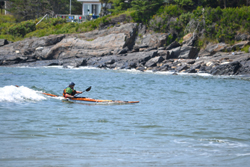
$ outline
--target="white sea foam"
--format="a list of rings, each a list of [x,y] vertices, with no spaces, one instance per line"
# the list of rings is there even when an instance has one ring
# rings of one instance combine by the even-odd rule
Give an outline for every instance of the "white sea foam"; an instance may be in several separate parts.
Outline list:
[[[223,147],[234,148],[249,147],[249,145],[242,143],[233,141],[218,139],[200,139],[201,142],[205,142],[201,144],[205,146],[214,146]]]
[[[250,153],[246,153],[244,154],[236,154],[236,156],[250,156]]]
[[[29,101],[39,101],[47,99],[42,95],[42,94],[37,91],[33,90],[23,86],[18,87],[12,85],[8,86],[0,87],[1,96],[0,97],[0,102],[11,102],[15,103]]]
[[[199,72],[197,73],[186,73],[184,72],[178,73],[171,71],[160,71],[154,72],[151,70],[147,70],[143,72],[139,70],[133,69],[118,69],[120,68],[114,69],[110,69],[108,68],[104,69],[95,67],[87,66],[75,67],[71,66],[67,66],[66,70],[67,69],[74,70],[110,70],[115,70],[124,72],[139,73],[148,73],[164,75],[171,75],[175,74],[179,75],[196,76],[207,77],[211,77],[225,79],[230,78],[237,79],[241,79],[245,80],[245,79],[249,80],[250,78],[250,76],[238,75],[215,75],[215,76],[208,73]],[[62,67],[64,66],[52,66],[34,67],[24,66],[20,66],[16,68],[51,68],[66,69]]]

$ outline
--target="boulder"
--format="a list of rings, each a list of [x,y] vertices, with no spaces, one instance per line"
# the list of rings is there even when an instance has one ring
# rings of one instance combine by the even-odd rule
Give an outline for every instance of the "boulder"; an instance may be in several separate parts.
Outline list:
[[[226,49],[228,46],[224,43],[213,44],[209,43],[206,47],[206,48],[200,51],[198,55],[199,57],[212,56],[217,52],[220,52],[226,50]]]
[[[157,56],[157,50],[152,50],[154,51],[145,52],[141,52],[129,53],[124,55],[120,55],[117,57],[117,61],[110,67],[116,68],[120,68],[127,69],[140,67],[145,66],[146,62],[152,58]]]
[[[210,72],[213,67],[211,66],[206,66],[206,64],[201,64],[200,69],[199,67],[199,72],[202,73],[210,73]]]
[[[180,71],[187,70],[189,68],[186,63],[185,65],[184,63],[184,65],[177,67],[175,71],[178,72],[182,72]]]
[[[189,70],[188,73],[197,73],[195,72],[199,71],[200,67],[201,67],[201,63],[196,63],[192,65]]]
[[[185,59],[195,59],[197,56],[199,52],[199,51],[200,50],[195,47],[190,46],[186,45],[185,45],[181,47],[179,56],[178,57],[178,58]]]
[[[92,66],[102,68],[109,66],[112,64],[114,64],[117,60],[117,56],[115,55],[111,55],[113,56],[96,57],[93,57],[88,60],[87,59],[87,64],[88,66]]]
[[[148,67],[153,67],[157,65],[157,63],[161,63],[164,59],[163,57],[159,56],[152,58],[146,62],[145,66]]]
[[[197,39],[197,34],[195,33],[190,33],[186,35],[183,37],[183,40],[182,45],[184,45],[184,44],[188,46],[193,46],[195,42]]]
[[[29,46],[32,48],[36,48],[41,47],[54,45],[58,43],[64,38],[67,37],[63,34],[59,35],[51,35],[39,38],[35,38],[33,37],[31,42]]]
[[[135,45],[141,48],[144,47],[162,47],[166,44],[168,37],[171,34],[167,33],[147,33],[149,34],[140,35],[136,38]]]
[[[20,41],[6,45],[0,48],[0,57],[4,58],[6,62],[2,62],[2,65],[12,64],[23,63],[26,61],[28,62],[33,61],[40,59],[43,59],[52,46],[53,45],[61,41],[65,36],[66,35],[50,35],[50,36],[39,38],[29,38],[22,41]]]
[[[164,58],[164,59],[168,59],[170,54],[169,51],[165,50],[158,50],[158,55]]]
[[[233,61],[235,62],[230,63],[217,66],[216,66],[213,68],[212,69],[210,72],[210,74],[215,75],[235,75],[238,70],[241,66],[241,64],[237,61]]]
[[[178,57],[180,54],[181,47],[176,47],[178,48],[175,48],[171,50],[169,50],[169,57],[167,58],[173,59],[178,58]]]
[[[115,54],[124,54],[128,52],[129,51],[128,47],[124,47],[126,48],[119,49],[115,49],[113,53],[113,54],[117,55]]]
[[[182,46],[176,41],[173,42],[164,49],[169,50],[170,50],[177,47]]]
[[[249,75],[250,73],[250,54],[244,54],[235,59],[233,60],[239,62],[241,67],[239,69],[236,73],[235,75]]]
[[[159,47],[158,50],[165,50],[165,47]]]
[[[68,58],[70,59],[66,59],[58,60],[58,64],[61,65],[63,65],[63,67],[67,67],[69,66],[74,67],[85,66],[86,64],[86,60],[83,58]]]
[[[161,66],[159,70],[162,71],[167,71],[171,70],[171,65],[169,64],[165,64]]]
[[[237,43],[232,46],[232,50],[237,50],[241,49],[247,45],[249,45],[250,43],[250,41],[242,41],[238,43]]]
[[[6,45],[10,43],[5,39],[0,39],[0,47]]]
[[[250,57],[248,60],[241,62],[241,68],[237,71],[237,75],[249,75],[250,73]]]
[[[136,34],[138,29],[138,27],[137,23],[126,23],[128,24],[123,24],[118,27],[113,27],[108,29],[100,30],[95,30],[90,32],[79,34],[75,34],[71,36],[77,38],[78,38],[82,40],[91,41],[96,40],[94,39],[102,37],[107,36],[113,34],[113,35],[118,34],[123,34],[126,36],[124,40],[124,47],[126,47],[126,46],[131,50],[132,50],[135,43]],[[113,50],[115,49],[114,47]]]

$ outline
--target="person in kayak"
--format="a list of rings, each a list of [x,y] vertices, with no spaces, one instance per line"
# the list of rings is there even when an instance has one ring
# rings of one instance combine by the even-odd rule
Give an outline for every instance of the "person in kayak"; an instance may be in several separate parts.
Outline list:
[[[77,91],[74,89],[75,83],[73,82],[71,82],[67,88],[63,90],[63,96],[67,98],[74,98],[75,93],[76,94],[80,94],[84,92],[79,91]]]

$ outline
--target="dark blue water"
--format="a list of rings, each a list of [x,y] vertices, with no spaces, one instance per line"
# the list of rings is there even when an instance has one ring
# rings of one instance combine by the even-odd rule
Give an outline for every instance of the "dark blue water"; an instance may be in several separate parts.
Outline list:
[[[247,166],[250,162],[250,79],[223,77],[179,75],[170,75],[159,73],[146,73],[131,71],[120,71],[89,69],[36,68],[12,68],[0,67],[0,90],[1,94],[0,101],[0,166],[110,166]],[[91,92],[84,92],[83,96],[102,99],[140,101],[138,104],[121,105],[97,104],[87,104],[71,103],[63,101],[59,98],[47,97],[40,92],[51,93],[61,95],[63,89],[72,81],[76,83],[75,88],[80,91],[92,86]],[[17,89],[14,85],[22,86]]]

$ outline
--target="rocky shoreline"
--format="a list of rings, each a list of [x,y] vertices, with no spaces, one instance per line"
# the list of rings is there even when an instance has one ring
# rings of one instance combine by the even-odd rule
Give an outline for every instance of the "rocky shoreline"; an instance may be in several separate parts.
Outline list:
[[[197,36],[196,34],[187,34],[183,39],[181,44],[175,41],[167,45],[171,39],[171,34],[165,33],[159,33],[147,32],[145,26],[135,23],[129,23],[127,24],[121,24],[111,28],[79,34],[59,35],[54,35],[38,38],[31,38],[12,43],[5,40],[0,41],[0,66],[26,66],[33,67],[59,65],[64,67],[73,66],[73,67],[88,66],[100,68],[121,69],[136,69],[142,71],[148,70],[157,71],[170,71],[176,73],[206,73],[214,75],[250,75],[250,53],[241,52],[241,51],[234,52],[233,50],[238,50],[250,44],[249,39],[246,37],[236,44],[232,46],[222,43],[215,44],[209,43],[205,49],[200,50],[194,46]]]

